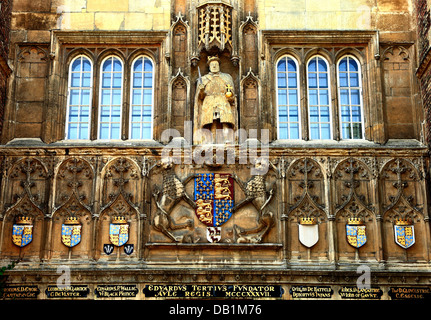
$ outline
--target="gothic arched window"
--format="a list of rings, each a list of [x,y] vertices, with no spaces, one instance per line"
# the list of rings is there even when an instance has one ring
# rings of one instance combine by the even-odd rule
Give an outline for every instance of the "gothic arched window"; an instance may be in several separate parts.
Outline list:
[[[299,93],[299,88],[298,65],[296,60],[289,56],[284,56],[277,62],[277,107],[278,129],[278,139],[300,139],[301,135],[300,124]]]
[[[98,139],[120,139],[121,137],[122,98],[123,70],[123,64],[121,60],[115,56],[111,56],[102,61],[99,97],[99,110]]]
[[[337,69],[338,73],[338,83],[340,112],[341,134],[342,139],[363,139],[364,135],[362,96],[361,98],[362,91],[360,71],[360,64],[354,57],[349,55],[342,58],[338,63]]]
[[[308,91],[308,102],[310,137],[310,139],[332,139],[331,120],[331,114],[329,78],[329,69],[327,61],[321,56],[315,56],[309,60],[307,67]]]
[[[89,139],[90,129],[91,99],[92,99],[92,71],[93,73],[92,62],[86,56],[80,55],[73,59],[69,68],[68,91],[66,123],[66,139]]]
[[[153,62],[147,56],[140,56],[135,59],[132,65],[131,90],[130,126],[129,139],[152,139],[153,129],[153,112],[154,90],[154,81]]]

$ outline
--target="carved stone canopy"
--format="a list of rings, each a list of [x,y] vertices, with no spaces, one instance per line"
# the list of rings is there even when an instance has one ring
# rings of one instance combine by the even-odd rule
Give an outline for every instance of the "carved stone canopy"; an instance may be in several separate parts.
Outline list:
[[[232,8],[227,1],[204,1],[197,7],[198,19],[198,43],[199,51],[205,48],[208,52],[215,45],[221,52],[226,48],[232,52]]]

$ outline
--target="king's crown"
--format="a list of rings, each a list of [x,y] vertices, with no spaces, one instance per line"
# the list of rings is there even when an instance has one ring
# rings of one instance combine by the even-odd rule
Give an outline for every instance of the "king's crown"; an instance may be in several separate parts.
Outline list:
[[[395,224],[400,226],[411,225],[413,224],[411,219],[409,218],[397,218],[395,222]]]
[[[30,217],[22,216],[20,216],[16,218],[16,223],[19,224],[31,225],[33,219]]]
[[[127,223],[126,217],[122,216],[116,216],[112,217],[112,223],[115,224],[123,224]]]
[[[357,217],[353,217],[348,219],[348,224],[351,225],[362,225],[363,223],[362,219]]]
[[[300,224],[303,225],[313,225],[317,223],[316,219],[313,217],[301,217],[300,220]]]
[[[64,222],[64,224],[70,224],[74,225],[79,224],[79,219],[77,217],[69,216],[71,217],[67,217]]]

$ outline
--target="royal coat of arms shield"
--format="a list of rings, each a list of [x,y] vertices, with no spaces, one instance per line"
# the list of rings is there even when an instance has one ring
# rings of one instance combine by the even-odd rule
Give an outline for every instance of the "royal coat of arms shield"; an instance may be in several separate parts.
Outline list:
[[[19,217],[14,225],[13,224],[12,240],[14,244],[20,247],[23,247],[29,244],[32,240],[32,236],[33,226],[32,221],[30,218],[26,217]]]
[[[405,249],[406,249],[412,246],[415,242],[414,227],[412,223],[412,222],[405,220],[397,220],[394,226],[395,242],[400,246]]]
[[[129,225],[126,221],[124,217],[114,217],[112,221],[112,223],[110,223],[109,236],[110,242],[114,245],[120,247],[127,243],[129,236]]]
[[[80,243],[81,239],[81,230],[82,226],[81,225],[76,217],[70,217],[65,219],[64,223],[62,224],[61,239],[63,244],[68,247],[73,247]]]
[[[360,248],[361,247],[365,244],[367,240],[366,233],[366,227],[363,223],[359,218],[352,218],[348,220],[348,225],[347,223],[346,228],[347,240],[350,245],[356,248]]]
[[[211,242],[216,242],[220,241],[220,227],[232,216],[234,203],[234,192],[233,179],[230,174],[212,173],[204,173],[196,175],[194,187],[194,200],[196,204],[196,215],[201,222],[208,226],[207,239]]]

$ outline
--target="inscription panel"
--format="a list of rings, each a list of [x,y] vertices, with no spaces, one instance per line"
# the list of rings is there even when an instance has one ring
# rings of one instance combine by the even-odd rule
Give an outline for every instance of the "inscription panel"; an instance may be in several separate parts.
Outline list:
[[[266,298],[281,298],[284,292],[283,288],[279,285],[146,285],[143,291],[145,297],[159,297],[192,298]]]

